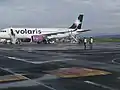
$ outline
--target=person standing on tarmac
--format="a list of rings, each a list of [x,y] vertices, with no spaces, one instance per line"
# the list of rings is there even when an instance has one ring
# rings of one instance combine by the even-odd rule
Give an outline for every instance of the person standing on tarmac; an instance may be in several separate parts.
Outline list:
[[[90,49],[94,48],[93,47],[93,39],[94,38],[90,37],[89,42]]]
[[[87,40],[84,36],[84,50],[86,50],[87,44]]]

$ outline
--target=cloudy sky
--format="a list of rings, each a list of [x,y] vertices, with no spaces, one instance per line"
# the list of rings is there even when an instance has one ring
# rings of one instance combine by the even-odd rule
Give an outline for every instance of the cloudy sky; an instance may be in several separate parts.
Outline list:
[[[120,0],[0,0],[0,28],[3,28],[11,26],[16,27],[69,27],[75,20],[80,13],[83,13],[85,17],[84,16],[83,28],[88,28],[92,29],[92,34],[100,33],[103,34],[119,34],[120,32]]]

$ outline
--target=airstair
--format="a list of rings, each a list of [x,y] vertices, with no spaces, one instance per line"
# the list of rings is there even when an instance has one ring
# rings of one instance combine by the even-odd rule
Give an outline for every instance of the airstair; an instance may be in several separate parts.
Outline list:
[[[70,34],[70,37],[71,43],[78,43],[79,41],[77,37],[75,36],[77,35],[73,35],[72,31]]]

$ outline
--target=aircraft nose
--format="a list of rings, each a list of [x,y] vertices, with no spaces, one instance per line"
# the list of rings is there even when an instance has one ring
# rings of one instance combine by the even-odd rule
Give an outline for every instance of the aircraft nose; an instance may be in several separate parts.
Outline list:
[[[0,38],[8,38],[8,37],[7,33],[3,32],[0,32]]]
[[[1,31],[0,33],[0,37],[3,37],[3,33]]]

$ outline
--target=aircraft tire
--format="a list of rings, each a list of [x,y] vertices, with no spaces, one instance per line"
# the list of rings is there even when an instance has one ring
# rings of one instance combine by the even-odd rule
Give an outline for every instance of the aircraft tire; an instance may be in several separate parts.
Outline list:
[[[37,44],[41,44],[42,43],[38,41]]]
[[[16,44],[20,44],[22,42],[18,39],[17,38]]]
[[[50,38],[48,41],[48,44],[52,44],[49,42],[51,42]]]
[[[3,42],[3,44],[7,44],[7,42]]]
[[[47,44],[47,42],[44,38],[43,43],[46,44]]]
[[[10,42],[9,42],[10,45],[14,43]]]

